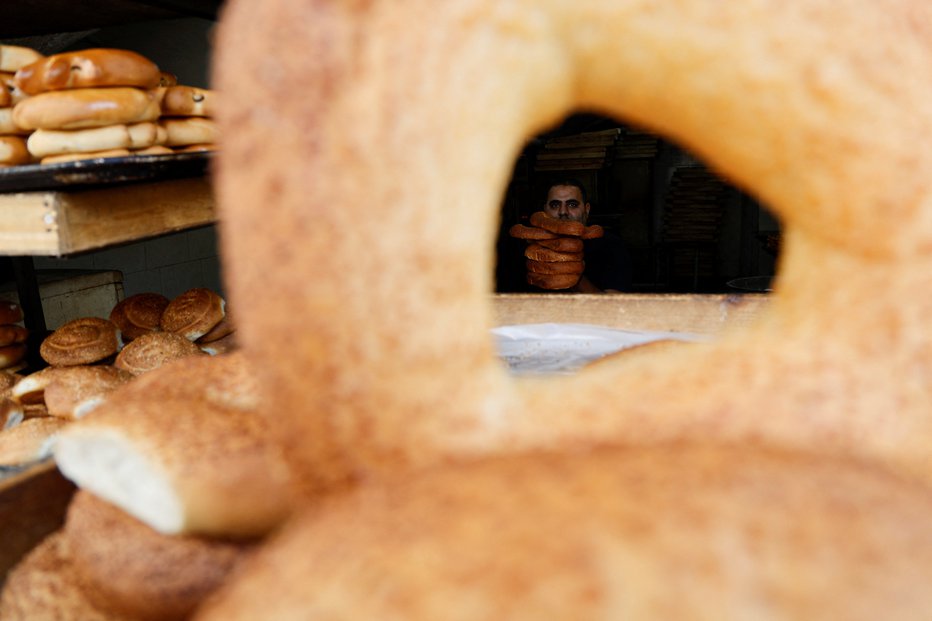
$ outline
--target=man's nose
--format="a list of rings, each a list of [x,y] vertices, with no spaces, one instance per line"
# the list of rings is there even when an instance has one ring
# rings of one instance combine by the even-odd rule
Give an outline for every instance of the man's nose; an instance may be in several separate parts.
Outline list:
[[[559,217],[563,217],[568,215],[569,213],[567,206],[564,204],[560,204],[557,210],[557,213]]]

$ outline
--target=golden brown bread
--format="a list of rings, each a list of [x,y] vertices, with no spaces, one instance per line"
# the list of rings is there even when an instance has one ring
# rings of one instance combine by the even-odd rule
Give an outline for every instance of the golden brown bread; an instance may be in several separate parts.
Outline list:
[[[12,345],[13,344],[24,343],[28,337],[29,331],[24,327],[14,324],[7,324],[3,325],[0,325],[0,346]]]
[[[162,99],[162,116],[201,116],[212,117],[214,113],[214,100],[216,96],[212,90],[188,86],[176,85],[167,88]]]
[[[15,76],[15,84],[27,94],[34,95],[47,91],[93,87],[137,87],[143,89],[151,89],[159,86],[161,77],[160,70],[151,60],[133,51],[122,49],[93,48],[78,51],[55,54],[35,61],[18,69]]]
[[[197,621],[263,619],[404,619],[408,621],[486,619],[604,621],[623,619],[913,619],[928,603],[924,567],[932,567],[932,530],[926,524],[932,501],[929,489],[856,462],[749,447],[685,446],[614,450],[507,458],[410,477],[333,498],[295,522],[249,564],[222,596],[195,617]]]
[[[583,260],[584,256],[583,252],[561,252],[544,247],[536,243],[532,243],[526,248],[524,254],[528,259],[545,262],[551,262],[568,261],[579,262]]]
[[[87,129],[65,130],[39,129],[30,134],[27,143],[29,153],[36,158],[42,158],[54,155],[104,151],[114,149],[133,149],[146,148],[157,143],[159,135],[159,126],[152,122],[129,124],[115,124]]]
[[[4,346],[0,346],[0,368],[9,368],[21,362],[25,357],[27,350],[26,344],[21,343]]]
[[[140,375],[151,371],[173,360],[193,355],[198,356],[204,354],[196,344],[179,334],[158,331],[143,334],[126,345],[118,354],[114,362],[114,366],[135,375]]]
[[[554,239],[544,239],[536,241],[536,244],[545,248],[556,251],[574,253],[584,251],[584,243],[581,238],[560,236]]]
[[[43,400],[49,415],[71,420],[81,418],[104,402],[105,396],[135,377],[130,373],[110,365],[97,365],[65,367],[50,367],[45,370],[50,372],[43,393]],[[20,383],[27,382],[31,376],[27,376]]]
[[[117,353],[121,346],[117,326],[109,320],[97,317],[83,317],[66,322],[44,339],[40,346],[40,356],[52,366],[65,366],[89,364],[100,361]]]
[[[224,318],[209,331],[197,339],[198,345],[203,345],[217,341],[232,334],[235,330],[235,325],[229,311],[228,305],[224,306]]]
[[[69,506],[62,536],[66,537],[73,567],[82,577],[88,599],[102,609],[117,612],[140,621],[180,621],[188,618],[191,613],[253,549],[253,543],[193,537],[163,535],[110,504],[83,490],[77,490]]]
[[[22,309],[17,303],[4,300],[0,300],[0,325],[17,323],[23,321],[23,314]]]
[[[167,131],[166,145],[174,147],[216,143],[219,137],[215,121],[206,118],[192,116],[184,118],[163,117],[158,123]]]
[[[0,430],[0,466],[13,466],[31,463],[44,459],[52,454],[52,440],[69,422],[63,419],[48,416],[28,417],[18,424],[5,429]]]
[[[19,136],[0,136],[0,164],[11,165],[18,165],[28,163],[32,161],[32,157],[28,150],[26,139]]]
[[[284,0],[256,3],[229,2],[219,33],[215,79],[223,97],[217,117],[225,141],[216,167],[228,292],[237,309],[243,347],[257,363],[282,442],[314,492],[365,480],[369,500],[324,506],[278,546],[203,619],[310,616],[310,609],[328,618],[721,618],[726,605],[734,618],[913,618],[932,605],[923,577],[931,570],[928,459],[932,435],[932,331],[928,327],[932,278],[932,156],[919,147],[932,133],[932,5],[916,0],[840,5],[830,0],[763,0],[751,3],[610,1],[530,2],[387,0],[350,5]],[[543,383],[507,377],[489,342],[490,249],[514,156],[529,137],[578,109],[598,109],[677,142],[776,212],[784,232],[780,271],[769,308],[754,325],[635,365],[609,363]],[[416,469],[532,449],[525,468],[498,461],[432,477]],[[679,438],[700,444],[698,451],[643,447],[644,462],[626,459],[625,446],[661,445]],[[252,95],[258,83],[277,102],[275,115],[263,114]],[[279,50],[287,78],[269,75],[262,55]],[[320,597],[303,597],[306,583],[323,579]],[[412,486],[377,488],[393,472]],[[748,444],[746,456],[716,448],[719,443]],[[599,444],[613,447],[605,459],[586,450]],[[429,9],[429,26],[409,26]]]
[[[225,315],[225,302],[221,296],[207,288],[198,287],[190,289],[172,299],[163,312],[160,322],[160,326],[163,331],[177,333],[192,341],[196,340],[206,334],[219,323]]]
[[[539,261],[527,259],[525,263],[528,271],[540,274],[580,274],[584,271],[585,265],[585,261]]]
[[[540,273],[532,271],[528,271],[526,275],[526,279],[529,284],[543,289],[552,290],[560,290],[572,288],[580,280],[580,273]]]
[[[44,57],[40,52],[28,47],[4,44],[0,46],[0,71],[5,72],[14,72],[27,65],[39,60]]]
[[[159,330],[161,317],[170,300],[164,295],[153,292],[145,292],[129,296],[117,303],[111,311],[109,319],[116,324],[121,333],[123,340],[128,342],[146,333]]]
[[[13,109],[12,117],[15,124],[24,129],[33,130],[37,129],[68,130],[98,127],[115,124],[137,123],[156,120],[160,113],[159,100],[154,92],[130,87],[112,87],[108,88],[84,88],[44,92],[21,101]]]
[[[35,621],[39,620],[60,621],[134,621],[133,619],[98,609],[89,600],[86,594],[86,585],[75,569],[69,554],[67,543],[61,531],[56,531],[41,541],[8,575],[0,599],[0,616],[6,621]]]
[[[67,434],[56,437],[54,458],[61,472],[78,486],[114,504],[161,533],[247,538],[263,535],[280,524],[292,509],[290,470],[272,439],[268,425],[252,411],[219,405],[219,400],[165,395],[133,390],[131,382],[125,391],[115,392],[91,414],[67,426]]]
[[[516,224],[509,228],[509,235],[519,239],[533,240],[552,239],[559,237],[557,234],[538,227],[531,227],[521,224]]]

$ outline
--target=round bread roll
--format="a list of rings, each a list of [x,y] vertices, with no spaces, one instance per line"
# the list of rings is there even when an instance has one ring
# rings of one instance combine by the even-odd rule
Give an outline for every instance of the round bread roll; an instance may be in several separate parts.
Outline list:
[[[536,241],[536,244],[545,248],[559,252],[570,253],[584,252],[584,243],[581,238],[571,237],[558,237],[554,239],[544,239]]]
[[[20,363],[25,357],[27,350],[27,345],[23,343],[19,343],[0,347],[0,369],[9,368]]]
[[[0,466],[16,466],[40,461],[52,455],[53,441],[62,428],[71,423],[64,419],[48,416],[27,417],[21,423],[0,431]]]
[[[124,346],[117,356],[114,364],[116,368],[124,370],[136,376],[153,370],[172,360],[194,355],[204,355],[200,348],[190,340],[179,334],[159,331],[161,332],[149,332],[141,335]]]
[[[29,333],[27,328],[14,324],[0,324],[0,347],[16,344],[25,343]],[[3,382],[0,382],[1,387]]]
[[[172,147],[203,144],[208,143],[216,143],[219,137],[216,124],[212,119],[199,117],[191,117],[187,118],[161,118],[159,123],[167,132],[167,139],[165,144]]]
[[[0,616],[6,621],[33,621],[40,619],[59,621],[135,621],[134,619],[98,609],[86,596],[87,584],[76,571],[70,557],[68,546],[63,533],[59,530],[46,537],[18,563],[8,575],[0,595]]]
[[[96,159],[103,159],[121,157],[126,157],[132,154],[128,149],[111,149],[109,150],[78,153],[72,153],[47,156],[40,159],[40,164],[54,164]]]
[[[210,117],[214,116],[214,101],[215,95],[212,90],[186,86],[170,86],[166,90],[162,99],[162,105],[161,112],[163,116],[187,116]]]
[[[130,87],[115,87],[111,88],[85,88],[41,93],[22,101],[13,108],[13,122],[19,127],[30,130],[41,129],[66,130],[100,127],[108,125],[136,123],[156,120],[160,113],[158,98],[154,92]]]
[[[24,318],[22,309],[18,303],[5,300],[0,300],[0,325],[5,324],[12,324],[21,322]]]
[[[526,263],[527,271],[542,274],[574,274],[578,275],[583,273],[585,266],[585,262],[581,261],[537,261],[527,258]]]
[[[128,342],[146,333],[160,330],[160,318],[170,301],[166,296],[153,292],[146,292],[126,297],[115,305],[108,317],[120,330],[124,342]]]
[[[4,44],[0,46],[0,71],[5,72],[15,72],[24,67],[43,58],[42,54],[31,48],[20,46]]]
[[[558,290],[569,289],[576,285],[580,278],[580,273],[559,273],[553,274],[539,273],[528,271],[526,275],[527,282],[532,285],[543,289],[552,290]]]
[[[277,445],[271,441],[268,424],[253,412],[220,406],[205,399],[141,393],[129,383],[127,390],[112,394],[93,414],[71,424],[55,441],[55,460],[61,472],[78,486],[110,502],[163,534],[196,534],[219,537],[249,538],[264,535],[281,523],[291,511],[294,500],[290,472]]]
[[[910,619],[928,600],[925,572],[917,569],[932,567],[932,530],[926,524],[932,501],[926,488],[860,463],[750,447],[698,447],[686,444],[663,447],[541,455],[500,460],[395,479],[390,486],[366,486],[354,493],[338,495],[298,519],[255,557],[221,594],[200,611],[195,621],[241,621],[249,619],[404,619],[408,621],[502,619],[572,619],[576,621],[745,618]]]
[[[585,229],[580,237],[583,239],[593,239],[603,237],[604,233],[604,228],[600,225],[588,225]]]
[[[179,334],[192,341],[202,337],[218,324],[225,317],[225,301],[220,295],[206,288],[193,288],[174,298],[165,309],[160,320],[160,326],[163,331]]]
[[[525,249],[524,256],[529,259],[537,261],[548,262],[570,261],[579,262],[583,260],[584,256],[583,252],[560,252],[546,248],[536,243],[532,243]]]
[[[15,84],[27,94],[34,95],[48,91],[94,87],[137,87],[143,89],[151,89],[159,86],[161,79],[161,72],[153,62],[138,53],[122,49],[93,48],[79,51],[59,53],[43,58],[20,68],[16,71]]]
[[[43,399],[49,415],[69,420],[73,420],[83,417],[102,403],[107,395],[133,378],[133,374],[109,365],[71,366],[67,367],[49,367],[50,374],[43,392]],[[29,376],[22,381],[28,381]]]
[[[52,155],[95,152],[116,149],[132,149],[145,148],[153,145],[157,142],[159,126],[151,121],[129,125],[119,124],[80,130],[57,130],[39,129],[30,134],[27,144],[29,153],[38,159]]]
[[[208,332],[196,340],[198,345],[202,345],[217,341],[232,334],[235,330],[233,319],[229,311],[229,306],[225,304],[223,319],[218,323]]]
[[[83,317],[65,323],[44,339],[40,346],[40,356],[52,366],[70,366],[94,363],[116,354],[121,346],[118,329],[114,323],[106,319],[95,317]]]
[[[250,554],[254,546],[249,543],[185,536],[173,536],[161,534],[114,506],[83,490],[77,490],[69,505],[63,533],[68,542],[72,563],[87,585],[86,592],[90,600],[102,609],[119,612],[139,621],[181,621],[187,619],[200,603],[221,585],[233,569]]]

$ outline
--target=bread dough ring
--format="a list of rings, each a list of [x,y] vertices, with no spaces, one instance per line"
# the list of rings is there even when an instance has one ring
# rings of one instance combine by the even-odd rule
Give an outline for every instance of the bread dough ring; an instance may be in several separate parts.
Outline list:
[[[574,274],[578,275],[583,273],[585,266],[585,261],[558,261],[554,262],[548,261],[539,261],[531,259],[526,259],[526,265],[527,271],[542,274]]]
[[[580,274],[567,273],[551,274],[544,274],[528,271],[526,277],[528,284],[542,289],[553,290],[563,290],[571,288],[576,285],[580,278]]]
[[[161,79],[160,70],[152,61],[133,51],[122,49],[93,48],[78,51],[55,54],[35,61],[18,69],[15,76],[15,84],[29,95],[55,90],[95,87],[136,87],[146,90],[158,87]]]
[[[13,107],[12,121],[21,128],[30,130],[39,129],[81,129],[123,123],[134,123],[157,120],[161,111],[156,92],[127,87],[111,87],[107,88],[86,88],[45,92],[28,98]]]
[[[923,477],[932,434],[932,376],[919,372],[932,367],[932,296],[915,294],[932,289],[932,176],[932,155],[916,147],[932,139],[932,86],[927,79],[932,40],[912,24],[932,22],[932,4],[858,5],[858,11],[838,11],[830,0],[763,0],[750,6],[702,2],[653,3],[649,12],[630,0],[530,5],[479,0],[431,8],[431,27],[399,33],[399,6],[386,1],[367,5],[365,20],[349,9],[326,12],[327,19],[306,20],[302,2],[276,0],[259,8],[233,1],[219,31],[215,86],[224,96],[217,120],[226,131],[217,167],[230,295],[240,314],[239,339],[269,379],[269,408],[282,414],[275,427],[310,485],[327,485],[367,472],[488,453],[501,447],[556,448],[568,441],[673,439],[701,430],[714,439],[767,441],[789,447],[881,458]],[[768,311],[753,325],[677,353],[662,365],[617,371],[609,364],[529,390],[505,374],[488,338],[491,247],[513,161],[528,137],[580,108],[596,109],[674,140],[774,210],[784,230],[784,248]],[[297,93],[291,80],[272,80],[266,66],[269,49],[316,51],[289,55],[288,73],[307,85]],[[274,115],[258,112],[256,84],[277,103]],[[334,23],[360,36],[333,37]],[[456,139],[450,138],[450,118],[456,118]]]
[[[543,239],[536,241],[536,244],[542,247],[559,252],[570,253],[578,253],[584,251],[584,244],[581,238],[571,237],[558,237],[554,239]]]
[[[534,226],[562,235],[576,236],[580,236],[585,232],[586,227],[583,223],[571,220],[565,220],[554,218],[541,211],[533,213],[530,217],[530,223]]]
[[[215,94],[212,90],[180,85],[166,88],[162,101],[162,116],[197,116],[212,117],[214,113],[214,104]]]
[[[563,261],[570,261],[577,262],[582,261],[584,257],[584,253],[580,252],[561,252],[549,249],[538,244],[531,244],[525,249],[524,256],[529,259],[540,261],[558,262]]]
[[[555,239],[559,236],[557,234],[538,227],[531,227],[520,224],[514,224],[509,230],[509,235],[515,238],[529,240],[544,240]]]

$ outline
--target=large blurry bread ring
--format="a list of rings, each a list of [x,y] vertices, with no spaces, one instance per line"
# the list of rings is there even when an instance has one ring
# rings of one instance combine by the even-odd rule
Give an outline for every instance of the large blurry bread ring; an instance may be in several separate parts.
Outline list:
[[[928,477],[927,460],[932,444],[932,335],[932,203],[932,118],[932,4],[912,0],[872,3],[802,0],[726,3],[683,0],[646,4],[632,0],[582,0],[573,3],[481,0],[434,5],[422,0],[369,2],[364,9],[299,0],[276,0],[262,5],[234,0],[220,25],[215,85],[223,94],[217,117],[224,143],[216,168],[229,296],[240,314],[239,343],[256,361],[281,440],[311,485],[325,486],[374,473],[513,448],[559,448],[569,442],[652,442],[704,434],[713,440],[764,441],[785,446],[877,458],[914,476]],[[663,364],[605,365],[543,383],[515,381],[498,361],[491,342],[492,240],[498,232],[501,201],[516,157],[528,139],[578,109],[595,109],[674,140],[772,209],[783,224],[784,246],[769,309],[752,327],[737,328],[712,343],[673,352]],[[274,115],[258,107],[256,91],[276,101]],[[432,18],[421,28],[406,27],[428,9]],[[280,72],[267,71],[268,56],[284,60]]]

